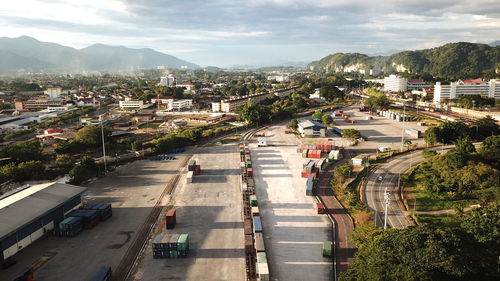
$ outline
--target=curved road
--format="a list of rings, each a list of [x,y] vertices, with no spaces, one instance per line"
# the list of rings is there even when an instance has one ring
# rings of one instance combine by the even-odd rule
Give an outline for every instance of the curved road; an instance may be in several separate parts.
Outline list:
[[[387,226],[394,228],[403,228],[411,223],[406,218],[399,204],[397,197],[397,190],[400,174],[404,174],[410,168],[425,160],[421,153],[422,150],[417,150],[394,159],[388,162],[383,164],[374,171],[367,179],[366,186],[364,190],[364,197],[369,209],[379,214],[379,216],[376,215],[375,222],[377,226],[383,226],[385,213],[384,192],[386,187],[390,194],[390,204],[388,208],[388,213]],[[454,147],[453,145],[444,147],[445,152]],[[436,147],[435,150],[439,153],[443,152],[443,148]],[[378,180],[380,176],[382,180]]]

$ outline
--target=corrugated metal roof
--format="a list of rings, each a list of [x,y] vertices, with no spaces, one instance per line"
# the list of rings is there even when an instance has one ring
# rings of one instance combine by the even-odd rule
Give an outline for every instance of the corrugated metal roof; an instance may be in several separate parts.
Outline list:
[[[80,195],[88,189],[82,187],[73,185],[58,183],[48,183],[33,186],[1,200],[0,201],[0,239],[17,230],[26,224],[40,217],[74,197]]]
[[[327,127],[322,124],[314,121],[306,120],[299,120],[297,125],[303,128],[316,127],[325,128]]]

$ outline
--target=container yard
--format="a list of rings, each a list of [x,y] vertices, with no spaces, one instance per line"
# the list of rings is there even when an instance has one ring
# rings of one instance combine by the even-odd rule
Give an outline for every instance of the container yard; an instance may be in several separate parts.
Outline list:
[[[331,225],[326,217],[317,214],[315,197],[306,194],[313,194],[314,180],[314,175],[325,160],[320,164],[321,158],[328,159],[329,153],[328,144],[318,142],[313,145],[295,146],[299,143],[294,135],[285,133],[286,128],[282,125],[266,128],[268,147],[259,147],[255,144],[250,144],[249,149],[253,169],[248,182],[255,186],[255,192],[259,210],[259,218],[253,217],[249,227],[257,227],[248,236],[254,236],[254,263],[256,277],[266,280],[331,280],[332,272],[332,266],[331,259],[322,256],[323,241],[331,240]],[[265,257],[260,251],[260,227],[262,227],[262,236],[264,241]],[[310,173],[307,178],[302,177],[302,172]],[[251,216],[250,198],[249,194],[249,213]],[[330,150],[335,148],[330,142]]]
[[[183,177],[187,176],[187,170],[194,165],[203,165],[202,173],[194,177],[192,183],[187,183],[182,177],[169,203],[173,207],[170,211],[175,210],[176,223],[174,229],[167,228],[167,210],[164,211],[139,260],[138,265],[133,275],[136,280],[149,280],[153,281],[166,279],[177,280],[233,280],[242,281],[246,279],[245,252],[253,247],[253,241],[244,235],[252,236],[252,221],[249,225],[242,220],[241,175],[240,165],[241,161],[240,156],[245,156],[245,152],[241,155],[237,146],[212,146],[210,147],[199,147],[193,150],[193,162],[187,163],[182,173]],[[153,245],[158,235],[166,235],[182,234],[188,234],[188,250],[182,250],[184,244],[178,243],[182,236],[177,237],[177,244],[173,243],[172,237],[169,238],[169,258],[166,257],[166,249],[162,254],[154,254],[155,250]],[[160,255],[162,258],[154,258],[154,255]]]
[[[12,280],[27,268],[34,265],[38,268],[33,275],[40,281],[65,280],[70,276],[78,276],[77,280],[93,280],[102,267],[113,268],[113,275],[119,278],[121,260],[127,256],[127,251],[135,242],[159,198],[162,198],[163,191],[172,191],[177,173],[187,164],[185,155],[179,153],[173,161],[157,161],[141,160],[119,166],[105,177],[101,178],[86,185],[82,190],[86,190],[81,199],[84,209],[97,210],[100,222],[91,229],[83,229],[72,237],[43,236],[16,254],[16,264],[7,269],[0,271],[0,280]],[[79,200],[76,205],[56,203],[65,210],[66,215],[71,209],[80,207]],[[64,192],[57,191],[57,200],[64,199]],[[64,223],[73,224],[77,228],[79,224],[68,221]],[[2,211],[16,210],[12,208],[3,208]],[[36,210],[38,216],[43,215],[42,211]],[[53,196],[44,196],[45,200]],[[63,228],[71,227],[63,224]],[[66,218],[61,217],[61,223]],[[35,198],[32,194],[29,198]]]

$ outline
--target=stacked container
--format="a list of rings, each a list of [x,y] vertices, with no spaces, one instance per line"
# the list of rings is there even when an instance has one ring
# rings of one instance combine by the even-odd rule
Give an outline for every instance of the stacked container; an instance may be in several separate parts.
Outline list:
[[[308,196],[312,196],[313,194],[313,186],[314,176],[312,173],[308,178],[306,182],[306,195]]]
[[[170,258],[187,257],[189,249],[189,234],[170,234],[162,233],[154,238],[152,245],[153,251],[153,258],[157,259],[160,258]]]
[[[188,183],[192,183],[194,172],[192,171],[188,171],[186,179],[187,184]]]
[[[199,175],[201,171],[200,165],[195,165],[195,167],[193,171],[193,176]]]
[[[72,237],[76,236],[79,232],[81,232],[83,228],[82,219],[79,217],[68,217],[57,225],[59,226],[55,228],[54,229],[54,234],[55,236],[66,237]]]
[[[90,210],[97,210],[99,216],[99,220],[101,221],[105,221],[106,220],[112,216],[112,211],[111,204],[107,203],[99,203],[95,204],[92,204],[86,207],[85,208],[85,209]]]
[[[257,253],[265,252],[265,248],[264,243],[263,234],[259,232],[255,234],[255,249]]]
[[[171,229],[175,228],[176,222],[176,210],[174,209],[170,209],[166,214],[166,229]]]
[[[253,169],[251,168],[247,168],[247,177],[253,177]]]
[[[79,217],[82,219],[84,228],[89,229],[93,228],[93,227],[99,223],[99,214],[97,210],[87,210],[83,209],[81,210],[74,210],[70,212],[67,216],[72,217]]]
[[[193,159],[189,161],[188,167],[188,171],[194,171],[195,169],[196,164],[196,160]]]
[[[269,271],[267,262],[263,262],[261,263],[257,263],[257,271],[259,278],[260,281],[269,281]]]
[[[250,203],[252,207],[257,206],[258,206],[257,196],[255,195],[251,195],[250,198]]]
[[[303,178],[307,178],[312,175],[314,179],[315,178],[317,177],[317,170],[315,162],[311,160],[304,168],[302,171],[301,176]]]
[[[189,235],[187,234],[181,234],[179,237],[177,245],[177,251],[178,257],[184,258],[182,257],[187,257],[188,252],[189,248]]]
[[[165,258],[169,258],[170,256],[169,246],[170,236],[172,235],[166,234],[158,234],[154,239],[152,244],[153,256],[154,259]]]

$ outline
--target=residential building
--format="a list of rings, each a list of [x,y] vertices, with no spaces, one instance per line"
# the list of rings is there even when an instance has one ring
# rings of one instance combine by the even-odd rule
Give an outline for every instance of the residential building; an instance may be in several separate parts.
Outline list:
[[[181,84],[176,86],[185,88],[186,91],[191,91],[193,89],[194,85],[192,82],[184,82]]]
[[[431,86],[422,79],[411,79],[407,80],[407,90],[422,89],[426,88],[430,88]]]
[[[275,81],[279,82],[289,81],[289,76],[285,75],[269,75],[268,77],[267,75],[267,80],[277,80]]]
[[[306,120],[298,120],[298,130],[302,137],[325,137],[326,133],[326,126],[320,123],[314,121]]]
[[[437,82],[434,89],[434,97],[433,99],[434,103],[440,103],[444,99],[454,99],[460,96],[467,95],[484,95],[482,96],[498,99],[500,99],[500,81],[494,80],[490,80],[489,82],[485,82],[480,79],[476,79],[474,80],[460,80],[456,82],[451,82],[450,85],[442,85],[441,82]]]
[[[220,112],[221,110],[221,103],[219,102],[213,102],[211,103],[212,105],[212,112]]]
[[[94,98],[80,98],[76,103],[76,104],[78,107],[89,106],[96,107],[100,105],[100,101],[99,101]]]
[[[160,78],[160,82],[159,85],[162,86],[167,86],[172,87],[176,86],[177,79],[176,79],[175,75],[171,73],[167,76],[164,76]]]
[[[46,95],[48,95],[50,100],[57,99],[62,93],[62,88],[49,88],[43,93]]]
[[[389,77],[385,77],[383,81],[384,87],[384,91],[397,92],[401,91],[404,92],[407,90],[407,84],[408,80],[406,78],[400,77],[396,75],[390,75]]]
[[[123,101],[119,101],[119,105],[121,109],[128,110],[139,110],[143,108],[144,106],[144,102],[141,100],[127,100]]]
[[[24,110],[33,111],[38,111],[47,109],[49,107],[57,107],[64,106],[66,105],[66,101],[59,101],[55,100],[51,101],[47,100],[29,100],[25,101],[15,101],[15,109],[17,110],[26,111]]]
[[[20,115],[18,116],[12,116],[0,117],[0,133],[4,133],[8,132],[28,129],[33,126],[39,123],[40,123],[40,118],[38,116],[28,115]]]
[[[65,112],[73,109],[77,109],[73,106],[57,106],[55,107],[47,107],[47,112]]]
[[[158,109],[168,109],[172,108],[173,97],[169,96],[159,96],[159,97],[152,99],[151,98],[151,103],[156,104]]]
[[[192,107],[192,100],[190,99],[184,99],[182,100],[174,100],[172,103],[172,107],[170,107],[174,110],[178,110],[191,109]]]

